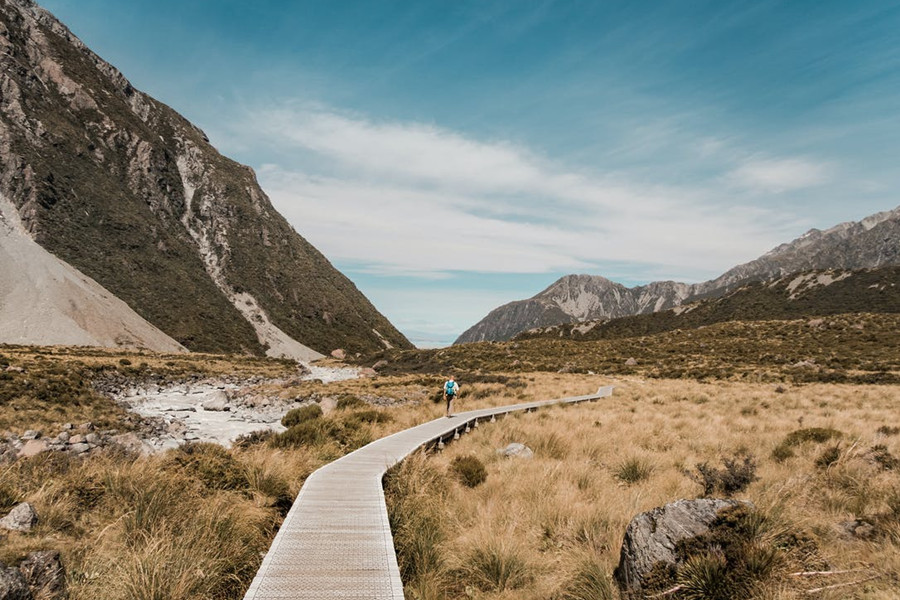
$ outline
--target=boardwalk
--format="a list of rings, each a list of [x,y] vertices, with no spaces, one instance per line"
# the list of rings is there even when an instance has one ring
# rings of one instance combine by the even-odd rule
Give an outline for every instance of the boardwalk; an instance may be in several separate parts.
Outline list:
[[[596,394],[463,412],[451,418],[443,417],[378,440],[319,469],[307,479],[245,596],[245,600],[325,600],[334,599],[361,600],[404,599],[382,487],[382,478],[386,470],[422,446],[440,443],[468,430],[478,423],[506,413],[534,409],[551,404],[584,402],[611,395],[613,387],[604,387]]]

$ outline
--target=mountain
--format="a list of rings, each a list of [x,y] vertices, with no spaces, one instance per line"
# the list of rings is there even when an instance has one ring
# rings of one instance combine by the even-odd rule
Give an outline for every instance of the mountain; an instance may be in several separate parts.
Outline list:
[[[141,348],[167,353],[185,352],[184,347],[142,318],[124,303],[94,281],[40,247],[27,233],[12,203],[0,195],[0,331],[7,343],[43,345],[54,344]]]
[[[652,313],[668,309],[703,298],[719,296],[754,281],[767,281],[802,271],[836,269],[856,270],[900,264],[900,206],[894,210],[875,214],[859,222],[843,223],[824,231],[813,229],[790,243],[780,245],[756,260],[734,267],[714,280],[692,285],[668,281],[629,288],[599,276],[581,275],[567,275],[530,299],[512,302],[495,309],[459,337],[455,343],[510,339],[519,333],[535,328],[600,319],[604,320]]]
[[[851,313],[900,313],[900,266],[891,266],[853,271],[836,269],[832,270],[795,273],[770,281],[759,281],[748,283],[721,296],[699,300],[664,311],[612,319],[563,324],[528,330],[517,335],[514,339],[557,338],[569,338],[580,341],[622,338],[657,334],[678,329],[687,330],[732,321],[791,320]]]
[[[203,132],[166,105],[135,89],[119,71],[98,57],[53,16],[29,0],[0,0],[0,193],[13,204],[29,236],[43,248],[122,300],[144,319],[191,351],[235,352],[310,359],[339,347],[351,353],[411,345],[353,285],[275,211],[250,169],[217,153]]]

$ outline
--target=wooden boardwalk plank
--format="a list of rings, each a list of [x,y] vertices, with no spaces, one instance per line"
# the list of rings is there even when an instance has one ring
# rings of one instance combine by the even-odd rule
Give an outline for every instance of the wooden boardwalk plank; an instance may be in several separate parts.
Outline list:
[[[443,417],[377,440],[319,469],[308,477],[274,540],[245,596],[244,600],[382,600],[400,600],[404,598],[382,487],[382,477],[387,470],[417,449],[461,433],[474,422],[513,412],[533,409],[554,404],[569,404],[594,400],[611,395],[613,387],[603,387],[596,394],[476,410],[460,413],[450,418]]]

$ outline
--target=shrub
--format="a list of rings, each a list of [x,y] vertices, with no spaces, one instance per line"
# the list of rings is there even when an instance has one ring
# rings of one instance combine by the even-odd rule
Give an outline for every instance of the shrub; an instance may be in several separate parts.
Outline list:
[[[323,414],[321,407],[317,404],[309,404],[291,410],[286,413],[281,420],[282,425],[289,428],[300,423],[320,418]]]
[[[169,456],[169,461],[188,474],[197,478],[209,489],[233,490],[244,489],[248,486],[248,482],[240,463],[224,448],[218,444],[201,442],[197,443],[186,444],[171,452]]]
[[[796,430],[788,434],[782,443],[788,446],[798,446],[808,442],[819,443],[823,443],[833,439],[842,437],[844,433],[831,428],[824,428],[816,427],[814,428],[807,428]]]
[[[343,410],[368,407],[367,403],[356,396],[352,395],[344,395],[337,400],[336,407],[339,410]]]
[[[652,472],[652,467],[644,460],[640,458],[631,458],[626,460],[616,467],[614,473],[615,477],[627,484],[634,484],[649,478]]]
[[[894,426],[882,425],[877,429],[877,433],[886,436],[892,436],[897,435],[900,431],[900,426]]]
[[[487,472],[485,467],[481,460],[474,456],[470,455],[456,457],[451,463],[450,469],[461,483],[468,487],[473,488],[479,485],[485,481],[487,477]]]
[[[374,409],[368,409],[366,410],[356,411],[344,417],[343,422],[358,426],[364,423],[383,423],[390,422],[394,419],[390,414]]]
[[[835,444],[825,449],[815,460],[815,465],[820,468],[826,468],[836,463],[840,458],[840,444]]]
[[[697,465],[695,474],[689,474],[690,478],[703,486],[703,496],[710,496],[716,493],[728,496],[744,490],[757,478],[755,474],[757,466],[754,459],[751,455],[735,455],[734,457],[723,459],[724,469],[718,469],[705,462]]]
[[[789,446],[788,446],[783,443],[781,443],[775,447],[772,452],[772,457],[775,461],[780,463],[786,460],[795,456],[793,449]]]
[[[126,358],[122,358],[118,361],[120,365],[124,366],[128,366],[132,365],[132,361]]]
[[[272,437],[270,442],[274,447],[285,448],[320,445],[332,440],[338,440],[342,438],[342,430],[340,426],[330,419],[319,418],[311,420],[304,421],[290,427],[285,431]]]
[[[885,470],[893,470],[900,466],[900,462],[889,450],[886,445],[880,444],[871,447],[870,454],[875,463]]]
[[[267,429],[263,429],[240,435],[233,443],[234,448],[235,447],[244,449],[259,445],[268,441],[275,435],[274,431]]]

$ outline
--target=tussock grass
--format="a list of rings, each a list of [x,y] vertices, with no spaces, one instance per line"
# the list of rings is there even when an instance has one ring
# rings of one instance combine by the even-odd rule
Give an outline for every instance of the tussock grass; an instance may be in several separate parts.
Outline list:
[[[725,557],[699,552],[671,583],[684,583],[683,593],[670,598],[701,597],[787,599],[806,597],[802,592],[815,584],[787,574],[807,570],[847,569],[870,565],[887,575],[857,588],[843,588],[826,598],[893,598],[900,571],[900,482],[896,469],[885,469],[875,456],[898,455],[900,440],[879,430],[895,413],[898,387],[822,384],[782,387],[758,383],[620,379],[613,397],[592,404],[543,409],[535,413],[509,415],[495,424],[486,424],[419,463],[429,469],[440,492],[417,491],[440,531],[427,527],[432,554],[440,557],[442,568],[420,572],[414,583],[406,580],[408,597],[504,599],[618,598],[618,590],[607,585],[618,560],[624,529],[635,514],[678,499],[705,495],[691,475],[703,463],[717,473],[710,481],[740,480],[741,485],[725,489],[715,486],[712,495],[730,494],[754,502],[759,513],[744,526],[744,541]],[[502,546],[529,572],[515,590],[486,583],[475,564],[492,573],[483,557],[497,557]],[[592,379],[572,374],[533,374],[527,392],[541,398],[581,392],[569,387]],[[445,470],[459,456],[476,455],[485,465],[489,476],[483,484],[473,489],[455,483]],[[536,451],[531,461],[497,456],[496,450],[516,441],[530,445],[554,437],[565,449],[560,458]],[[838,524],[856,518],[875,524],[876,536],[866,540],[848,539]],[[825,470],[815,464],[827,443],[837,441],[842,431],[840,458]],[[622,485],[619,467],[651,466],[650,476],[631,485]],[[394,519],[418,510],[416,500],[399,504],[389,494],[389,511]],[[793,456],[780,462],[771,453],[788,438]],[[754,469],[746,469],[745,458],[753,456]],[[701,405],[691,400],[700,396],[710,399]],[[403,557],[403,539],[394,539]],[[823,582],[853,581],[852,576]],[[419,597],[411,589],[429,591]]]

